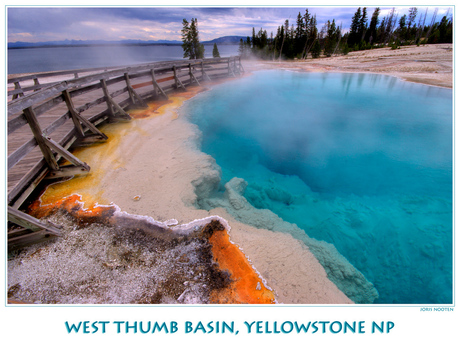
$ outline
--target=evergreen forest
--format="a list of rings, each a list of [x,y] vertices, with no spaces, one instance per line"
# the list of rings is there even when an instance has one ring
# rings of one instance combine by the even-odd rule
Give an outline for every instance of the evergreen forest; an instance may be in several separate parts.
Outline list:
[[[354,51],[385,47],[395,49],[405,45],[412,45],[444,43],[452,43],[452,35],[453,23],[452,14],[448,13],[439,19],[437,7],[430,19],[427,15],[428,9],[420,10],[416,7],[411,7],[407,15],[399,16],[394,7],[386,16],[381,17],[380,8],[375,8],[372,14],[368,12],[366,7],[359,7],[351,19],[350,28],[344,33],[342,26],[333,19],[327,21],[319,30],[316,15],[306,9],[304,13],[299,12],[294,24],[287,19],[277,29],[276,35],[272,31],[269,37],[266,30],[262,28],[258,31],[253,28],[252,36],[240,40],[239,47],[239,54],[243,57],[255,56],[262,59],[272,60],[281,59],[300,59],[326,57],[348,53]]]

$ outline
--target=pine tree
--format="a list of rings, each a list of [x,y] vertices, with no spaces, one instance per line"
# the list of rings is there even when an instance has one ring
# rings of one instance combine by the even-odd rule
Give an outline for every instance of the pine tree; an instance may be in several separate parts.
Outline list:
[[[184,53],[183,57],[185,58],[190,57],[191,60],[192,50],[191,43],[190,26],[188,21],[184,18],[182,23],[183,27],[181,31],[182,33],[182,42],[183,42],[182,46]]]
[[[359,39],[359,43],[364,39],[367,28],[367,9],[365,6],[362,11],[362,13],[361,17],[359,21],[358,32],[357,38]]]
[[[318,40],[319,39],[315,39],[315,40],[311,49],[311,53],[313,58],[318,58],[320,56],[321,52],[321,46]]]
[[[245,45],[243,39],[241,38],[239,42],[238,52],[240,56],[243,56],[245,51]]]
[[[379,22],[380,7],[376,7],[372,15],[370,23],[365,36],[365,41],[370,44],[376,43],[377,33],[377,29]]]
[[[408,27],[406,33],[406,40],[410,40],[415,39],[416,31],[415,19],[417,15],[418,9],[415,7],[413,7],[409,9],[409,16],[407,21],[407,25]]]
[[[213,58],[220,58],[220,56],[217,45],[218,44],[214,43],[213,50],[212,52]]]
[[[340,35],[340,29],[336,27],[335,20],[334,18],[331,23],[328,19],[328,21],[326,25],[327,27],[327,31],[325,39],[324,48],[324,54],[328,57],[330,57],[334,52],[339,41]]]
[[[355,45],[359,44],[359,40],[360,40],[359,34],[360,22],[362,18],[361,13],[361,7],[359,7],[357,11],[355,13],[352,19],[351,25],[350,26],[350,30],[348,38],[348,45],[353,48]]]
[[[182,39],[183,42],[182,47],[184,51],[184,58],[195,59],[200,59],[204,58],[204,45],[199,42],[198,20],[196,18],[192,18],[190,23],[185,19],[183,19]]]

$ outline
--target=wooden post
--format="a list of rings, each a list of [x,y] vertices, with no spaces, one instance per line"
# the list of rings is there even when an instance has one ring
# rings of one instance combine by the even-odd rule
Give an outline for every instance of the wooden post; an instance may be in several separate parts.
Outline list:
[[[84,137],[84,132],[76,111],[71,100],[71,97],[67,89],[63,91],[63,96],[65,101],[71,117],[75,126],[77,133],[80,137]]]
[[[49,137],[45,137],[44,140],[46,144],[49,148],[52,148],[55,152],[59,154],[65,158],[73,164],[79,168],[81,168],[81,171],[85,172],[90,170],[90,167],[85,163],[81,161],[72,154],[66,149],[59,144],[54,141]]]
[[[88,120],[79,114],[74,107],[69,91],[66,88],[63,92],[64,98],[77,132],[80,138],[79,137],[78,145],[87,144],[95,142],[99,142],[104,141],[108,139],[108,137],[98,129]],[[94,135],[86,135],[83,129],[82,124],[88,128]]]
[[[12,98],[13,100],[19,98],[17,97],[21,97],[25,95],[24,94],[21,90],[21,93],[17,94],[14,94]],[[15,90],[19,90],[20,88],[22,91],[19,81],[15,82],[14,81]]]
[[[124,73],[125,80],[127,85],[129,95],[132,103],[135,104],[135,101],[132,87],[130,82],[128,73]]]
[[[173,69],[175,83],[175,87],[177,90],[178,86],[178,81],[176,67],[174,64]]]
[[[42,134],[42,131],[40,127],[37,119],[32,107],[24,109],[24,115],[32,131],[36,141],[41,150],[47,164],[51,169],[58,170],[59,167],[55,158],[49,147],[45,144],[45,139]]]
[[[34,77],[34,85],[40,85],[39,81],[37,77]],[[41,88],[38,88],[34,90],[34,92],[37,91],[41,90],[39,89]]]
[[[199,82],[193,73],[192,71],[191,64],[189,64],[189,68],[190,80],[190,85],[192,82],[193,79],[199,86],[200,84]]]
[[[120,118],[126,120],[130,120],[131,118],[129,114],[125,112],[123,108],[115,101],[112,98],[109,93],[107,85],[105,79],[100,80],[104,94],[110,114],[114,120]],[[119,115],[116,115],[116,111],[118,111]]]
[[[152,82],[154,87],[155,94],[157,95],[159,91],[166,99],[170,99],[169,98],[163,90],[159,85],[156,80],[154,69],[151,69]]]
[[[204,81],[205,76],[207,79],[207,80],[211,81],[210,77],[207,74],[204,70],[204,64],[202,60],[201,65],[202,77]]]
[[[134,104],[136,103],[135,99],[137,99],[137,100],[141,106],[146,107],[148,107],[140,96],[134,89],[131,84],[128,73],[124,73],[125,78],[128,90],[129,95],[132,102]]]
[[[51,139],[51,138],[44,135],[37,121],[36,116],[31,107],[24,110],[24,114],[34,135],[35,139],[41,150],[45,160],[50,169],[50,176],[53,178],[68,176],[70,171],[72,175],[90,172],[90,168],[87,164],[81,161],[63,147]],[[75,166],[59,167],[56,158],[53,153],[53,151],[60,155],[72,163]]]
[[[180,88],[179,87],[179,86],[183,88],[185,91],[185,87],[180,80],[177,75],[177,70],[175,65],[174,64],[173,68],[175,83],[176,89]]]
[[[231,65],[230,60],[230,58],[228,58],[228,72],[230,76],[230,74],[234,76],[232,77],[236,77],[230,65]]]
[[[104,95],[108,108],[110,112],[111,116],[115,116],[115,112],[113,108],[112,104],[110,100],[110,97],[105,79],[102,79],[100,80]]]

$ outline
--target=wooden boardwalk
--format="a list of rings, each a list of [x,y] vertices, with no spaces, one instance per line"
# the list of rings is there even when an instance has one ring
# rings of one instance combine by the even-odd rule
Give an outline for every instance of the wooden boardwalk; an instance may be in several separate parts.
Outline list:
[[[90,171],[90,166],[77,159],[68,149],[74,146],[102,142],[108,138],[97,127],[102,124],[132,119],[127,112],[132,107],[145,106],[147,101],[167,98],[169,93],[183,89],[190,85],[224,77],[234,77],[244,72],[239,57],[204,59],[204,60],[160,62],[108,69],[90,69],[43,73],[9,77],[8,108],[8,220],[22,227],[23,232],[28,229],[41,236],[47,228],[47,234],[59,234],[54,226],[46,226],[21,212],[21,207],[42,181],[46,179],[64,178],[77,174],[84,174]],[[36,239],[26,233],[18,236],[11,236],[12,244]]]

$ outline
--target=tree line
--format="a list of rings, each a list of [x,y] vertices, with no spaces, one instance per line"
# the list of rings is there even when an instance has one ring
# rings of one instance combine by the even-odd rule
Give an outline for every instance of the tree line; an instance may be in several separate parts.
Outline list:
[[[423,13],[416,7],[410,7],[408,15],[399,16],[394,7],[385,17],[380,18],[380,8],[376,7],[369,19],[367,7],[359,7],[351,19],[349,31],[342,35],[342,25],[337,23],[335,19],[329,20],[318,30],[316,15],[311,13],[306,9],[305,14],[299,13],[295,22],[291,24],[288,19],[277,28],[276,34],[271,33],[269,37],[267,31],[261,28],[257,33],[253,27],[252,36],[240,40],[239,47],[239,53],[243,58],[252,55],[262,59],[304,59],[308,57],[317,58],[321,56],[329,57],[333,55],[346,54],[351,51],[355,51],[389,46],[395,49],[404,45],[419,44],[452,43],[453,20],[449,12],[437,21],[438,8],[435,9],[431,19],[427,19],[428,7]]]

